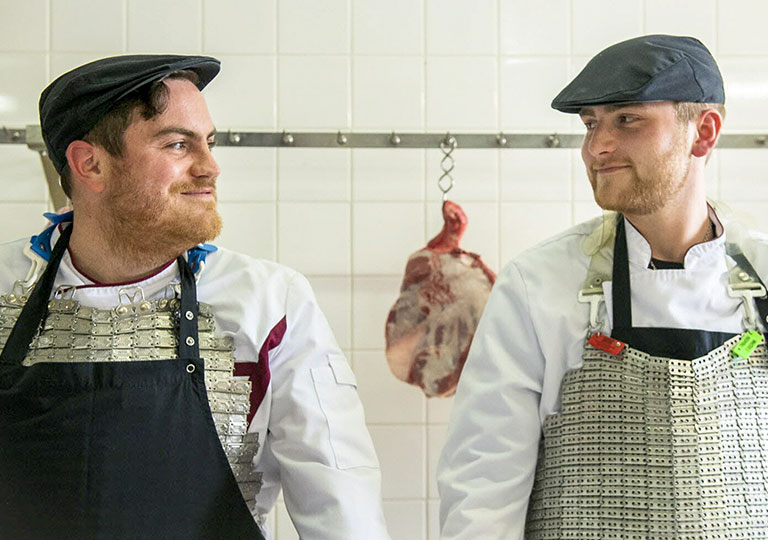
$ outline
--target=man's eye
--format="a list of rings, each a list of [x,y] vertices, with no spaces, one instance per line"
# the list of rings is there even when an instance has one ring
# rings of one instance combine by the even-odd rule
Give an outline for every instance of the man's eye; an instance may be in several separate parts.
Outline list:
[[[174,150],[182,150],[186,148],[186,143],[182,141],[178,141],[170,144],[167,147]]]
[[[637,117],[630,115],[621,115],[619,118],[620,123],[630,123],[638,119],[637,118]]]
[[[587,120],[583,121],[584,125],[588,131],[594,128],[595,126],[595,122],[593,121],[585,121]]]

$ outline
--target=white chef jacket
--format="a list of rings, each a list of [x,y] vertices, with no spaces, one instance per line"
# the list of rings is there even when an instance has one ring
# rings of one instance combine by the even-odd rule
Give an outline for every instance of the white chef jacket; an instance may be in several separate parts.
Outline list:
[[[580,367],[589,321],[589,304],[578,302],[577,295],[586,280],[590,259],[584,252],[584,241],[605,219],[600,217],[574,227],[529,250],[506,265],[492,291],[476,332],[457,390],[445,445],[437,469],[440,497],[441,540],[522,540],[527,509],[533,483],[543,420],[559,410],[559,390],[565,372]],[[717,225],[719,236],[708,242],[692,246],[686,255],[683,270],[648,270],[652,249],[642,235],[625,219],[631,288],[632,320],[634,327],[660,327],[741,333],[744,311],[741,301],[727,294],[727,271],[733,264],[725,255],[726,234],[712,209],[709,214]],[[768,271],[768,241],[758,234],[739,233],[739,245],[764,282]],[[609,335],[612,327],[611,281],[603,282],[605,301],[601,306],[602,332]]]
[[[364,419],[363,409],[356,390],[355,376],[339,348],[304,276],[280,264],[254,259],[222,248],[208,254],[197,284],[198,300],[213,307],[217,336],[231,336],[234,340],[236,362],[256,362],[266,341],[271,379],[248,430],[258,433],[261,445],[253,463],[255,470],[263,472],[263,485],[256,499],[257,517],[263,518],[273,506],[282,487],[287,510],[302,540],[389,540],[382,512],[379,464]],[[118,305],[119,286],[97,286],[74,267],[68,251],[63,257],[54,286],[67,285],[79,286],[73,297],[83,305],[108,310]],[[0,293],[11,292],[15,281],[26,277],[32,260],[23,252],[30,240],[20,240],[0,245]],[[131,284],[141,286],[147,300],[163,297],[170,282],[178,279],[178,267],[174,262],[155,275]],[[284,319],[285,331],[276,332]],[[52,240],[53,245],[60,234],[55,231]]]

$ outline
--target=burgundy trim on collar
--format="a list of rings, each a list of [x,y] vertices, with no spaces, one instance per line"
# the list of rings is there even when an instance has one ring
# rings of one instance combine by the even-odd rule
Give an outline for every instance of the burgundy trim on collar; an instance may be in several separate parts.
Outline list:
[[[234,376],[248,376],[252,384],[252,389],[250,397],[251,407],[247,419],[249,425],[264,398],[271,379],[271,375],[269,367],[269,352],[273,349],[280,345],[287,329],[286,317],[284,316],[272,329],[263,344],[259,352],[258,358],[258,362],[236,362],[234,372]]]
[[[69,247],[67,247],[67,251],[74,269],[84,277],[94,283],[75,287],[78,289],[101,287],[113,287],[130,285],[144,281],[153,277],[161,273],[165,270],[172,264],[176,262],[175,259],[170,261],[153,273],[139,279],[118,283],[102,283],[93,278],[79,268]]]

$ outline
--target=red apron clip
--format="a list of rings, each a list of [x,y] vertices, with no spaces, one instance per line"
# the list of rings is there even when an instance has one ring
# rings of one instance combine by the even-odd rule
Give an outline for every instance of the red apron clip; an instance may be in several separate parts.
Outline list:
[[[596,332],[589,338],[588,343],[596,348],[614,355],[620,354],[626,346],[626,344],[611,337],[598,332]]]

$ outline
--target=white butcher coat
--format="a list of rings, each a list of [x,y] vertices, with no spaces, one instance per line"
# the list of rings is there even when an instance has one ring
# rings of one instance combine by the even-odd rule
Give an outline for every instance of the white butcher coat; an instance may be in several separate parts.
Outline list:
[[[580,367],[589,320],[589,306],[576,300],[586,278],[590,259],[584,252],[584,240],[603,222],[601,217],[574,227],[529,250],[507,264],[494,287],[480,321],[457,390],[446,441],[437,469],[442,540],[522,540],[528,503],[533,483],[542,426],[545,417],[559,411],[559,390],[565,372]],[[686,255],[683,270],[649,270],[651,247],[640,233],[625,219],[631,286],[632,320],[635,327],[685,328],[736,333],[744,331],[742,301],[729,297],[726,289],[728,264],[725,254],[726,235],[713,210],[709,213],[718,226],[718,238],[693,246]],[[768,272],[768,238],[724,222],[729,242],[736,241],[765,283]],[[611,333],[611,281],[603,282],[605,301],[601,306],[604,333]]]
[[[287,509],[302,540],[389,540],[382,512],[379,464],[366,426],[353,372],[339,348],[304,276],[282,265],[249,257],[224,249],[208,254],[197,284],[198,301],[212,305],[217,336],[233,336],[237,362],[257,362],[262,345],[285,317],[285,332],[278,345],[269,348],[270,383],[249,428],[249,432],[257,432],[262,443],[253,463],[254,468],[263,473],[263,485],[256,499],[257,518],[262,518],[272,509],[282,487]],[[120,286],[96,286],[76,269],[67,251],[64,256],[54,285],[79,285],[74,297],[80,304],[109,310],[117,305]],[[0,293],[11,292],[15,281],[25,277],[31,265],[31,258],[23,252],[30,240],[20,240],[0,245]],[[179,279],[175,262],[153,276],[132,284],[141,287],[147,300],[162,297],[169,282]],[[57,230],[52,239],[53,245],[59,236]]]

